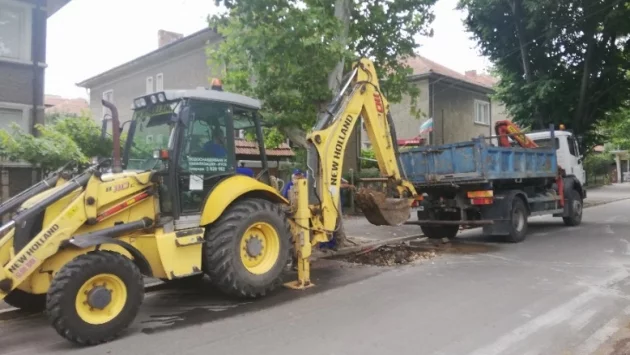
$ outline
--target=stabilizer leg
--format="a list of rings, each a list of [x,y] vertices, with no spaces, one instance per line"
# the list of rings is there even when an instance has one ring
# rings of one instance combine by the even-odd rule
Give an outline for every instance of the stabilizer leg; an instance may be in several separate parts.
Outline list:
[[[295,222],[297,225],[295,229],[297,232],[293,237],[297,258],[297,269],[298,277],[296,281],[289,282],[284,285],[288,288],[302,290],[314,286],[310,279],[310,257],[312,252],[311,241],[311,232],[309,228],[311,216],[311,212],[308,203],[308,195],[307,180],[302,178],[297,180],[293,187],[297,207],[295,211]]]

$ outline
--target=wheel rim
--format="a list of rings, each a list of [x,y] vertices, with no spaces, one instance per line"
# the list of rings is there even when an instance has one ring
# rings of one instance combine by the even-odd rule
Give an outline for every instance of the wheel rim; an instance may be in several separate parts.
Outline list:
[[[515,230],[520,232],[523,228],[525,222],[524,221],[524,215],[522,211],[518,209],[516,209],[513,213],[512,223]]]
[[[573,206],[574,216],[579,218],[581,216],[582,212],[582,205],[579,201],[575,200],[577,201],[573,201]]]
[[[77,295],[75,303],[77,313],[81,319],[87,323],[97,325],[106,323],[117,317],[122,311],[126,303],[127,297],[127,289],[125,284],[118,276],[111,274],[99,274],[86,281],[81,287]]]
[[[252,225],[246,230],[241,239],[240,246],[240,254],[242,262],[246,269],[250,273],[258,275],[263,274],[271,270],[278,260],[280,252],[280,239],[276,230],[268,223],[260,222]]]

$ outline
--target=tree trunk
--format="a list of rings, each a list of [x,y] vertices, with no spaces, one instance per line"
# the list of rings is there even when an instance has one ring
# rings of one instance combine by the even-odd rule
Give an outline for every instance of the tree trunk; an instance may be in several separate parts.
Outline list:
[[[519,43],[519,47],[522,61],[524,76],[527,84],[532,84],[533,80],[530,65],[528,51],[528,43],[525,34],[525,30],[522,23],[522,5],[521,0],[511,0],[510,3],[514,19],[515,27]],[[537,105],[534,108],[534,120],[538,125],[540,129],[545,129],[544,124]]]
[[[350,7],[352,3],[352,0],[336,0],[335,5],[335,10],[334,15],[342,24],[342,31],[339,35],[338,40],[344,47],[347,44],[350,21]],[[343,76],[344,60],[342,59],[328,76],[328,86],[334,96],[336,95],[342,85],[341,80]],[[338,248],[347,244],[347,238],[345,232],[341,202],[341,198],[339,198],[339,208],[340,214],[338,217],[338,231],[334,234]],[[340,190],[338,194],[342,194]],[[351,149],[353,147],[347,147]]]
[[[588,89],[592,58],[595,51],[595,35],[593,30],[591,28],[584,36],[588,36],[587,41],[586,50],[581,81],[579,95],[579,99],[573,121],[581,127],[586,127],[586,121],[587,116],[585,113],[585,105],[587,89]]]
[[[524,29],[522,24],[521,5],[521,0],[512,0],[510,4],[512,8],[512,12],[514,17],[515,26],[518,39],[522,62],[523,66],[523,70],[526,82],[529,84],[532,82],[532,78],[527,47],[529,46],[525,38]]]
[[[346,46],[349,31],[350,19],[350,10],[351,0],[336,0],[334,15],[342,24],[342,32],[338,35],[338,40],[342,45]],[[343,75],[344,61],[343,58],[328,76],[328,87],[335,95],[341,84],[341,79]]]

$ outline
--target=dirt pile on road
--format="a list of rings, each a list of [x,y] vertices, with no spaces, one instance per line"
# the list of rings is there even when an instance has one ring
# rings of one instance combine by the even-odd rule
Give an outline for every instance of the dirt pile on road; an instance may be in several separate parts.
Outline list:
[[[342,256],[332,257],[335,259],[358,264],[382,266],[393,266],[409,264],[418,261],[427,260],[443,254],[475,254],[492,252],[498,249],[496,246],[485,244],[453,242],[429,241],[423,241],[417,242],[411,241],[402,243],[386,245],[364,250],[360,252]]]
[[[435,250],[425,250],[416,248],[403,244],[397,245],[389,245],[383,246],[365,253],[353,254],[341,257],[342,260],[353,263],[382,266],[391,266],[408,264],[418,260],[423,260],[430,259],[436,256]]]

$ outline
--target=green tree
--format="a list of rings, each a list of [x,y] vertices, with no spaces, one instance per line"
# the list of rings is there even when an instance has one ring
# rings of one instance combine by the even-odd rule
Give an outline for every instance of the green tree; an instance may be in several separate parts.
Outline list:
[[[597,131],[605,142],[610,144],[614,147],[620,149],[630,149],[630,108],[624,107],[614,112],[610,113],[608,119],[599,126]]]
[[[259,98],[263,103],[263,114],[266,121],[275,126],[267,131],[274,137],[281,133],[301,145],[305,145],[304,132],[312,127],[319,112],[324,108],[340,85],[343,72],[348,70],[352,61],[364,55],[373,60],[378,70],[383,91],[391,102],[399,101],[407,93],[414,103],[420,91],[406,80],[412,70],[400,59],[415,54],[418,35],[433,35],[429,26],[434,17],[430,9],[436,0],[225,0],[216,2],[226,6],[228,13],[208,19],[210,24],[225,39],[217,46],[209,49],[210,64],[222,63],[227,70],[222,73],[226,89]]]
[[[74,117],[64,118],[58,117],[48,125],[36,125],[37,136],[24,132],[19,126],[15,125],[9,130],[0,130],[0,157],[13,161],[24,161],[39,166],[46,171],[57,169],[69,161],[75,161],[81,163],[87,163],[93,157],[97,156],[104,157],[111,156],[113,146],[111,136],[107,136],[104,141],[100,138],[101,128],[89,117]]]
[[[546,128],[549,123],[559,124],[563,123],[576,134],[584,136],[583,144],[591,147],[598,139],[595,129],[597,123],[606,120],[609,113],[623,106],[630,95],[630,77],[626,74],[630,68],[630,7],[626,1],[611,0],[460,0],[459,7],[467,11],[466,26],[478,43],[481,53],[492,61],[500,78],[496,95],[506,106],[517,122],[537,128]]]
[[[376,157],[374,152],[372,148],[368,149],[362,149],[361,152],[361,164],[361,168],[363,169],[367,169],[378,168],[378,163],[375,161]],[[371,159],[369,160],[366,159]]]

